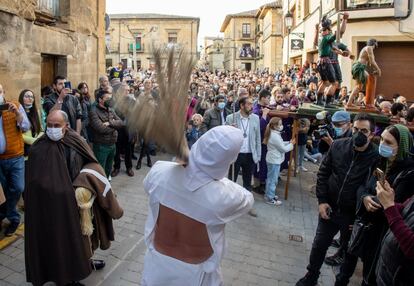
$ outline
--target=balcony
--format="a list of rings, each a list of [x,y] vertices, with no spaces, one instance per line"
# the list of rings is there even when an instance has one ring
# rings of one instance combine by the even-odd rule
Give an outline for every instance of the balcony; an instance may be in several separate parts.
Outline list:
[[[54,24],[59,16],[59,0],[37,0],[37,4],[35,13],[36,17],[36,21],[37,23],[48,24]]]
[[[144,52],[144,45],[142,44],[136,43],[136,51],[137,53],[141,53]],[[133,43],[130,43],[128,46],[128,51],[133,53]]]
[[[244,33],[240,31],[239,32],[239,39],[248,40],[254,40],[254,36],[255,37],[254,33]]]

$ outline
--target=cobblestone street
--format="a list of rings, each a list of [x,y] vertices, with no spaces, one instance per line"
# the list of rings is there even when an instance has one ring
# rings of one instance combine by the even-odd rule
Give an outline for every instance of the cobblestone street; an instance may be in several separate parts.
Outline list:
[[[288,201],[278,208],[265,204],[261,196],[255,195],[255,207],[258,213],[257,219],[246,215],[226,227],[227,236],[228,251],[222,264],[225,285],[243,286],[248,285],[293,285],[306,271],[306,267],[317,221],[316,202],[314,196],[309,191],[314,183],[316,165],[307,165],[312,172],[304,173],[292,178]],[[113,187],[124,210],[124,215],[120,220],[115,222],[116,240],[108,251],[97,251],[94,257],[106,260],[107,266],[101,271],[92,273],[87,279],[83,281],[86,285],[119,286],[140,285],[141,274],[145,250],[145,244],[143,239],[144,227],[147,211],[147,198],[142,187],[142,181],[149,169],[143,164],[143,169],[137,171],[135,177],[129,178],[122,170],[119,176],[112,180]],[[25,283],[24,262],[24,242],[22,237],[0,252],[0,285],[30,285]],[[332,268],[323,265],[322,274],[318,284],[325,286],[333,285],[334,277]],[[289,241],[289,235],[297,235],[303,237],[303,242]],[[278,186],[279,195],[283,193],[286,177],[282,177],[282,181]],[[160,155],[157,159],[168,159],[167,155]]]

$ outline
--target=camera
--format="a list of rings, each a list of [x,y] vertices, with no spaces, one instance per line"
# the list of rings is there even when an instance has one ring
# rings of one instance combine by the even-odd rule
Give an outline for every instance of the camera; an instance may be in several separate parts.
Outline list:
[[[326,123],[325,125],[319,125],[317,130],[314,130],[313,132],[313,136],[318,140],[324,137],[328,136],[329,132],[329,127]]]

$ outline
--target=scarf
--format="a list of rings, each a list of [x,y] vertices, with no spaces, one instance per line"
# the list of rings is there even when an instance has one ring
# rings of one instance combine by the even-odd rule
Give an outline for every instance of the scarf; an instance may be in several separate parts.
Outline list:
[[[399,133],[399,138],[400,136],[398,151],[396,160],[403,160],[412,154],[410,152],[413,146],[413,139],[411,134],[409,130],[406,126],[399,124],[395,124],[397,125],[394,125],[397,129]]]

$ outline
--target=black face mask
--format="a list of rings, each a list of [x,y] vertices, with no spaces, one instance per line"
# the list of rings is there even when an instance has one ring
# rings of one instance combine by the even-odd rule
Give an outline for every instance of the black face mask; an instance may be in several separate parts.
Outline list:
[[[104,106],[107,108],[111,108],[114,106],[114,102],[113,99],[110,99],[104,102]]]
[[[366,145],[368,141],[367,135],[366,137],[362,132],[356,132],[358,133],[354,133],[353,136],[354,146],[357,147],[362,147]]]

